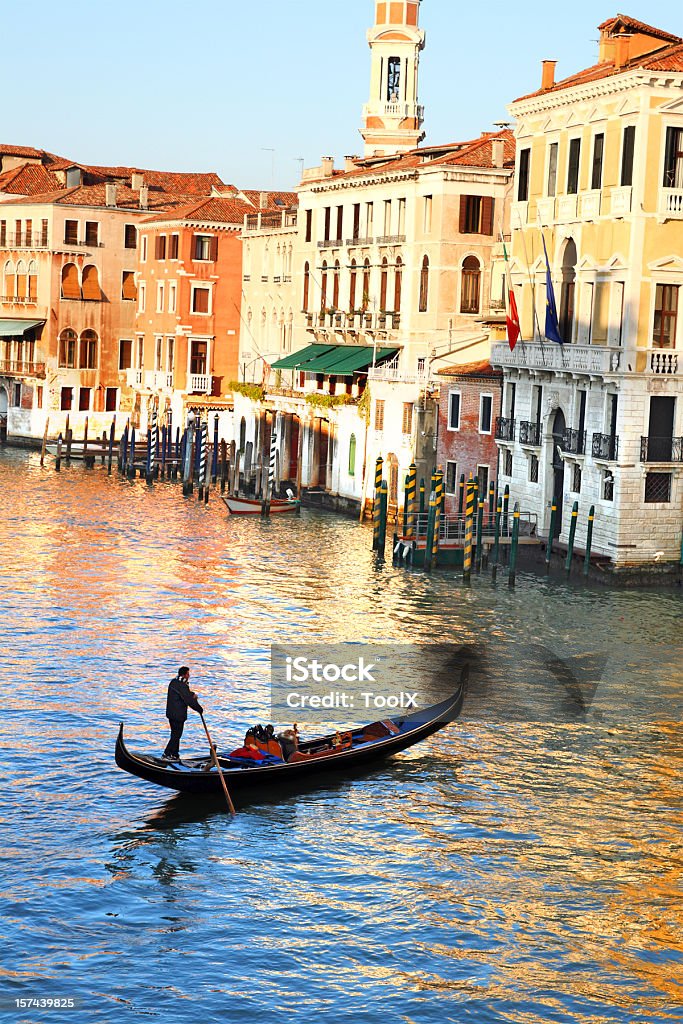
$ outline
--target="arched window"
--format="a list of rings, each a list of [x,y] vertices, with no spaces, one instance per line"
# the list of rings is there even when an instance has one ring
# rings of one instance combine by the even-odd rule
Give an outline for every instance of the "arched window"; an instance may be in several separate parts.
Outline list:
[[[356,306],[356,295],[357,273],[357,264],[355,259],[351,260],[349,286],[349,312],[354,313]]]
[[[381,264],[380,283],[380,311],[386,311],[387,307],[388,272],[388,261],[387,257],[384,257]]]
[[[98,337],[95,331],[88,329],[82,332],[80,338],[79,367],[82,369],[96,369],[98,364]]]
[[[303,285],[303,297],[302,308],[304,312],[308,312],[309,308],[310,280],[310,265],[307,261],[304,266]]]
[[[81,299],[81,292],[78,271],[76,265],[72,263],[63,265],[61,279],[61,297],[65,299]]]
[[[395,275],[394,302],[394,311],[398,313],[401,309],[402,287],[402,280],[403,266],[401,257],[397,257]]]
[[[419,312],[426,312],[428,307],[429,279],[429,257],[425,255],[422,262],[420,277],[419,308]]]
[[[562,280],[560,298],[559,323],[560,335],[565,343],[571,343],[573,339],[577,250],[575,242],[570,237],[566,243],[563,255],[562,266]]]
[[[28,270],[28,298],[32,300],[37,300],[37,265],[34,259],[29,263]]]
[[[478,313],[480,309],[480,295],[481,269],[478,259],[472,255],[465,258],[462,265],[461,282],[461,294],[460,313]]]
[[[370,298],[370,275],[371,271],[369,258],[364,259],[363,272],[363,283],[362,306],[363,311],[368,309]]]
[[[321,313],[324,315],[326,311],[327,303],[327,262],[323,260],[321,276]]]
[[[348,473],[351,477],[355,475],[356,453],[356,435],[352,433],[350,437],[349,444],[348,469]]]
[[[246,437],[246,422],[245,417],[242,417],[240,421],[239,437],[239,441],[238,450],[243,453],[245,449]]]
[[[387,93],[386,98],[388,102],[393,103],[399,102],[401,85],[401,58],[394,56],[388,58],[387,83]]]
[[[101,301],[101,294],[98,271],[94,265],[88,265],[83,268],[82,281],[82,296],[84,300]]]
[[[16,299],[25,299],[27,296],[27,270],[25,262],[23,260],[19,260],[17,264],[16,273]]]
[[[339,308],[340,271],[340,265],[339,260],[335,261],[333,277],[333,287],[332,304],[335,309]]]
[[[60,367],[69,368],[74,368],[76,365],[76,351],[77,337],[76,332],[68,328],[62,331],[59,337],[59,350],[58,361]]]
[[[3,295],[8,298],[13,298],[15,295],[15,284],[16,280],[15,275],[14,266],[12,262],[8,260],[5,264],[4,269],[3,291]]]

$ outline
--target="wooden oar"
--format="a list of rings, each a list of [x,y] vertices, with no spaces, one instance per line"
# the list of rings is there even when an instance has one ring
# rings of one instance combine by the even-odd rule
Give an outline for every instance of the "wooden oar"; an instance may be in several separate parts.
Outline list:
[[[218,771],[222,786],[231,815],[235,816],[236,812],[227,787],[216,753],[215,748],[208,730],[203,714],[199,714],[210,746],[212,759]]]

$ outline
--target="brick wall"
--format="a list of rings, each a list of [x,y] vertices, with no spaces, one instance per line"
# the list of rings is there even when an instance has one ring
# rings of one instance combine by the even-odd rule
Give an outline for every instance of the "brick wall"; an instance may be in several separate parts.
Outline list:
[[[488,480],[497,481],[498,448],[495,441],[495,419],[501,415],[502,387],[502,374],[474,376],[456,375],[442,375],[439,414],[437,460],[447,474],[447,462],[456,462],[456,483],[455,494],[446,493],[446,513],[456,512],[458,506],[457,483],[463,473],[466,480],[477,475],[479,466],[488,466]],[[490,432],[484,434],[480,430],[481,395],[492,395]],[[460,421],[458,430],[449,429],[449,405],[451,392],[460,392]]]

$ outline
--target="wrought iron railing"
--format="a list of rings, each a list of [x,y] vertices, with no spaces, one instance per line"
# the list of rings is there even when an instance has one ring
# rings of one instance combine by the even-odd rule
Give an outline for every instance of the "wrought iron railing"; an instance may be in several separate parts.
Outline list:
[[[615,461],[618,457],[619,438],[614,435],[604,434],[595,432],[592,438],[592,454],[594,458],[606,461]]]
[[[464,513],[440,516],[439,535],[440,539],[460,543],[464,542],[467,518]],[[519,512],[519,537],[537,537],[537,514],[530,512]],[[494,540],[496,512],[491,513],[487,500],[483,511],[481,539]],[[512,536],[514,513],[510,511],[507,516],[502,513],[499,518],[499,535],[503,538]],[[425,512],[415,515],[415,534],[418,539],[427,536],[429,514]],[[473,537],[477,538],[478,516],[478,509],[473,518]]]
[[[541,446],[541,441],[542,429],[540,423],[533,421],[520,421],[520,434],[519,438],[520,444],[524,444],[534,446]]]
[[[585,454],[587,435],[586,431],[580,431],[577,429],[567,428],[564,433],[563,443],[562,446],[564,451],[571,454],[581,455]]]
[[[515,428],[516,422],[514,418],[502,417],[497,417],[495,423],[495,440],[514,441],[515,437]]]
[[[357,246],[368,246],[372,245],[374,240],[373,237],[357,237],[357,238],[346,239],[346,245],[350,247]]]
[[[48,239],[46,234],[32,232],[24,233],[0,235],[0,248],[26,248],[35,249],[48,247]]]
[[[683,462],[683,437],[666,437],[649,436],[641,438],[641,455],[641,462],[677,463]]]

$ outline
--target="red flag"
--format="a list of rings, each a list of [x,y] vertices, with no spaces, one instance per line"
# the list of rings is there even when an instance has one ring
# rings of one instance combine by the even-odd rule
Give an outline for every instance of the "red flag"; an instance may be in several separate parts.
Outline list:
[[[507,333],[509,346],[512,352],[521,333],[519,318],[514,293],[511,287],[509,290],[509,310],[506,316]]]

